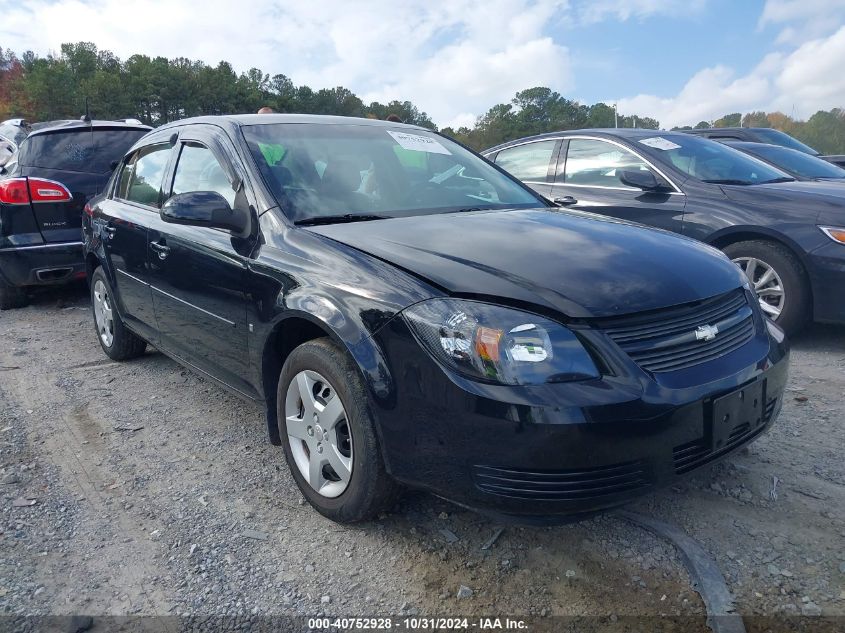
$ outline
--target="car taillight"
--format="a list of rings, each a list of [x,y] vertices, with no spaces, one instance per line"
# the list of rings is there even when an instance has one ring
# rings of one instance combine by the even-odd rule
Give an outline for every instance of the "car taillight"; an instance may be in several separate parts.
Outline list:
[[[20,205],[32,203],[63,202],[72,200],[72,196],[67,188],[59,182],[45,179],[21,177],[23,178],[13,178],[0,181],[0,203],[12,205]]]
[[[26,178],[12,178],[0,181],[0,203],[4,204],[13,205],[29,204],[30,201]]]
[[[69,191],[65,186],[58,182],[50,180],[28,177],[29,194],[32,203],[55,202],[64,202],[72,200],[72,196]]]

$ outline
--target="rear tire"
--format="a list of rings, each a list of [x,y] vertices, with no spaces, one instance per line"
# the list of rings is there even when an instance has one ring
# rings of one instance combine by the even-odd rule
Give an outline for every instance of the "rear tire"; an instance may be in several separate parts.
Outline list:
[[[114,303],[112,288],[101,266],[94,271],[90,281],[90,289],[95,328],[98,340],[105,354],[112,359],[118,361],[126,360],[140,356],[146,351],[147,342],[128,330],[123,323]]]
[[[796,256],[789,249],[778,243],[764,240],[750,240],[727,245],[723,250],[728,257],[740,266],[747,276],[751,267],[753,279],[749,279],[757,294],[765,314],[790,335],[798,332],[806,325],[811,313],[809,285],[802,265]],[[768,281],[764,278],[768,273],[767,268],[771,269],[775,275],[769,277]],[[778,294],[778,287],[783,294]]]
[[[345,351],[326,337],[301,344],[289,355],[282,368],[277,391],[277,414],[279,430],[286,458],[293,477],[304,496],[319,513],[338,523],[353,523],[371,519],[393,506],[402,489],[386,471],[365,386],[355,363]]]
[[[0,279],[0,310],[7,310],[25,307],[28,303],[28,297],[25,288],[8,285],[4,280]]]

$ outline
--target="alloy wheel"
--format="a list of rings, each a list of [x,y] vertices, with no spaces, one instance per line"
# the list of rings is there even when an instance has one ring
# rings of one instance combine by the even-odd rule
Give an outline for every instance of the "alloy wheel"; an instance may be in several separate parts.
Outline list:
[[[732,260],[746,275],[757,297],[761,308],[768,317],[775,321],[781,314],[785,306],[786,297],[782,280],[774,268],[765,262],[755,257],[737,257]]]
[[[347,488],[351,480],[353,465],[353,444],[350,426],[345,409],[337,392],[327,379],[315,371],[305,370],[295,375],[288,387],[285,400],[285,413],[288,438],[293,458],[301,475],[316,492],[323,496],[331,498],[340,496]]]
[[[94,286],[94,307],[95,319],[98,333],[103,343],[107,347],[111,347],[114,340],[114,318],[109,291],[107,287],[101,279],[97,279]]]

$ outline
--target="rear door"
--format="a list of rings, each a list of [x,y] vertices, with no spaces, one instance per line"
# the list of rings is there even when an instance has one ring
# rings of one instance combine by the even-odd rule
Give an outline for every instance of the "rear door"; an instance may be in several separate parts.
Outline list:
[[[162,186],[172,152],[170,142],[163,139],[140,148],[128,156],[119,167],[120,171],[116,179],[115,189],[108,198],[99,205],[99,213],[93,224],[93,230],[102,240],[108,263],[112,271],[121,315],[129,325],[154,344],[157,340],[155,316],[151,294],[147,253],[148,227],[157,219],[162,199]]]
[[[148,254],[153,303],[162,347],[182,359],[240,391],[254,397],[256,392],[246,379],[249,365],[248,356],[245,284],[248,258],[255,240],[244,240],[224,230],[167,223],[155,216],[148,237]],[[242,167],[235,165],[236,155],[223,134],[205,126],[192,126],[181,132],[175,149],[173,177],[166,190],[166,196],[197,191],[213,191],[222,195],[233,208],[249,204],[242,184],[237,194],[235,189],[241,181]]]
[[[580,137],[567,138],[565,150],[561,152],[550,197],[563,206],[615,217],[677,232],[682,232],[685,195],[650,163],[624,146],[604,139]],[[622,183],[619,176],[622,170],[650,170],[665,187],[662,191],[644,191]]]
[[[62,184],[71,194],[73,200],[54,203],[44,202],[33,206],[36,222],[45,242],[72,242],[81,240],[81,217],[84,206],[90,198],[100,193],[111,175],[113,162],[120,159],[133,144],[145,133],[146,129],[95,127],[89,126],[30,135],[24,142],[19,153],[20,175],[42,178]]]
[[[546,139],[544,140],[532,141],[503,149],[495,154],[494,163],[542,195],[549,197],[552,191],[554,167],[560,145],[560,139]]]

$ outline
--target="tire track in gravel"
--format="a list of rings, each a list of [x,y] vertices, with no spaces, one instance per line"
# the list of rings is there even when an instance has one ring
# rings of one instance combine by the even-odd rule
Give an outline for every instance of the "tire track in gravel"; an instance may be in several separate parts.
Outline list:
[[[94,603],[92,607],[105,613],[166,613],[171,606],[161,588],[150,583],[149,579],[163,575],[148,551],[156,546],[149,543],[149,537],[138,530],[123,512],[115,512],[107,501],[107,487],[116,477],[102,466],[107,448],[103,436],[112,429],[89,415],[87,404],[81,403],[67,391],[56,385],[65,370],[59,369],[54,371],[14,372],[3,381],[10,393],[39,425],[38,434],[46,456],[63,475],[62,479],[71,494],[84,502],[85,528],[95,538],[100,535],[113,536],[102,546],[109,551],[98,555],[99,560],[86,561],[86,567],[93,567],[103,579],[101,586],[121,587],[120,596],[111,596],[101,604]],[[58,585],[54,582],[62,567],[75,567],[62,562],[47,559],[41,574],[44,586],[59,588],[55,598],[59,604],[74,600],[70,595],[77,588],[72,584]]]

